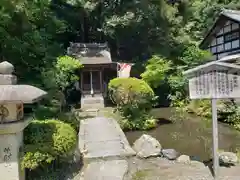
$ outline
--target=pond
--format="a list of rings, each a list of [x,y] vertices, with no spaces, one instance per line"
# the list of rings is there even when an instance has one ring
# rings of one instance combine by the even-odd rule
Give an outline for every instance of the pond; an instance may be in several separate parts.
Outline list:
[[[158,108],[160,109],[155,109],[153,113],[160,119],[160,125],[155,129],[146,132],[142,131],[131,131],[125,133],[130,143],[131,144],[143,134],[148,134],[156,138],[160,143],[164,149],[169,148],[176,149],[179,153],[184,154],[191,156],[195,156],[201,158],[201,160],[208,160],[212,157],[211,153],[212,145],[212,136],[211,121],[207,121],[195,116],[189,114],[182,120],[175,118],[172,123],[170,120],[174,113],[174,109],[170,108]],[[225,124],[219,122],[219,148],[226,151],[230,151],[234,152],[236,149],[240,149],[240,132]]]

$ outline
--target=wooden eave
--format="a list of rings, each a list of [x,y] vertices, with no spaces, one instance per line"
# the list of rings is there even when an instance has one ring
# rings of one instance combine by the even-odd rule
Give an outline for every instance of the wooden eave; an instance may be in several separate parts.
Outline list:
[[[240,18],[239,20],[232,18],[229,16],[223,11],[224,12],[220,13],[219,17],[217,19],[214,24],[208,32],[207,34],[201,42],[199,46],[202,50],[203,49],[206,47],[207,43],[208,43],[215,37],[214,34],[223,27],[224,23],[228,20],[230,20],[236,23],[240,23]],[[239,12],[240,14],[240,11]]]
[[[216,67],[218,66],[223,67],[229,69],[236,69],[237,71],[240,70],[240,65],[228,63],[222,62],[218,60],[219,61],[215,61],[207,63],[203,65],[198,66],[194,68],[188,70],[182,73],[185,75],[190,76],[196,72],[206,69],[212,67]],[[214,68],[213,69],[214,71]]]

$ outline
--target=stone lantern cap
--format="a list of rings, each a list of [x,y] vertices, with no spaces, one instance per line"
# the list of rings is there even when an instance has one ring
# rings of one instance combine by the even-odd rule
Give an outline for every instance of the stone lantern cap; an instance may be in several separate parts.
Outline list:
[[[44,96],[47,94],[46,92],[40,89],[33,86],[27,85],[0,85],[0,103],[3,102],[11,102],[20,101],[25,104],[31,104],[38,101]]]
[[[0,63],[0,74],[12,74],[14,70],[14,66],[10,63],[6,61],[4,61]]]

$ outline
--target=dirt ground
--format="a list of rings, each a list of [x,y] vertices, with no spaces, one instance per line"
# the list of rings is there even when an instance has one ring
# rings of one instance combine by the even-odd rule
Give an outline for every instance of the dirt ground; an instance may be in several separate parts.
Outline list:
[[[135,157],[128,160],[129,164],[129,168],[128,172],[123,180],[213,180],[213,177],[209,168],[202,163],[195,161],[190,164],[185,164],[179,163],[165,159],[161,158],[151,158],[142,160]],[[240,180],[240,165],[232,167],[228,168],[224,167],[220,167],[220,175],[218,180]]]

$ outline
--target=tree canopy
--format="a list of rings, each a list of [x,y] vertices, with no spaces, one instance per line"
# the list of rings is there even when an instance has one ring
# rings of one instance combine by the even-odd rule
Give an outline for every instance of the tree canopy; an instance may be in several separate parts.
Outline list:
[[[56,62],[58,57],[66,54],[66,49],[70,42],[108,42],[110,46],[113,59],[121,60],[143,64],[154,55],[160,56],[171,60],[174,66],[184,65],[188,59],[181,60],[183,52],[191,45],[198,45],[206,32],[210,28],[214,21],[216,16],[222,8],[229,8],[236,9],[240,7],[239,0],[185,0],[177,1],[161,0],[157,1],[149,0],[103,0],[99,1],[91,0],[11,0],[13,1],[4,0],[0,1],[0,34],[1,44],[0,48],[1,60],[6,60],[12,62],[16,67],[16,71],[20,80],[38,83],[42,83],[41,78],[41,73],[42,69],[51,67]]]

